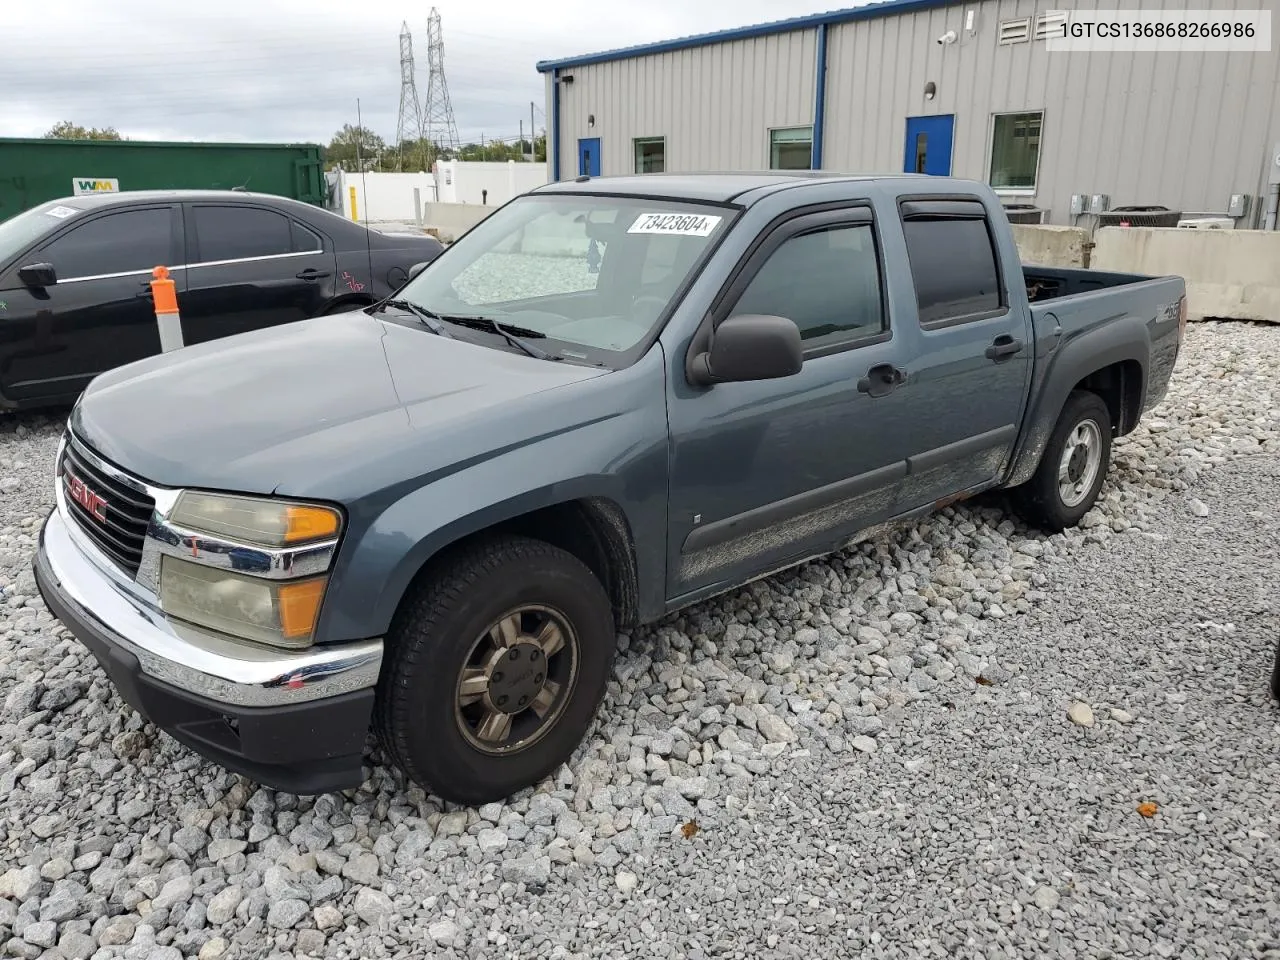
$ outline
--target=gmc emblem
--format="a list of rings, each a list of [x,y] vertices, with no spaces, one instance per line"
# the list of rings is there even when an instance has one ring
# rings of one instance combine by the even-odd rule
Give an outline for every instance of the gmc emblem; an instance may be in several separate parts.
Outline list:
[[[69,473],[65,473],[66,483],[66,489],[69,496],[78,503],[100,522],[106,523],[106,513],[107,501],[89,487],[79,478]]]

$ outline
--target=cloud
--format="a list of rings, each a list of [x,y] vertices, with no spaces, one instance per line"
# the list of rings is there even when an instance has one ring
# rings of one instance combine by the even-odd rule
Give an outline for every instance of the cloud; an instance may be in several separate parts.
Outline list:
[[[395,135],[400,86],[399,33],[406,16],[413,36],[417,86],[424,105],[428,86],[428,7],[372,0],[336,7],[305,0],[225,0],[214,6],[163,4],[150,0],[115,0],[110,4],[53,0],[43,4],[8,4],[5,15],[9,43],[0,61],[0,136],[39,136],[61,119],[89,126],[111,126],[136,139],[326,142],[343,123],[356,123],[357,99],[365,124],[390,141]],[[644,5],[582,0],[545,0],[538,4],[509,0],[441,1],[446,75],[455,118],[463,141],[513,137],[528,124],[531,100],[539,129],[546,123],[543,82],[534,65],[537,61],[814,12],[830,6],[817,0],[767,3],[762,0],[652,0]]]

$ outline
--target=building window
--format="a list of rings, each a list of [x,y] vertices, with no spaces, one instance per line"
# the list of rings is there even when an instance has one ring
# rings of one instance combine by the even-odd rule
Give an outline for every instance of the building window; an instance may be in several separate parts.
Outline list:
[[[787,170],[806,170],[812,167],[812,150],[813,128],[810,126],[798,127],[774,129],[770,131],[770,169]]]
[[[638,138],[634,140],[635,172],[639,174],[648,173],[662,173],[665,169],[665,138],[659,137],[652,138]]]
[[[990,185],[997,191],[1028,194],[1035,193],[1043,113],[997,114],[994,118],[990,178]]]

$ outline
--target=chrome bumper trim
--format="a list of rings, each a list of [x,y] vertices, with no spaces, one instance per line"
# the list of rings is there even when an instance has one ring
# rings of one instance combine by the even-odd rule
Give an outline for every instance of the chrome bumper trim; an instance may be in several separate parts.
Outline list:
[[[92,545],[82,548],[60,506],[47,519],[41,539],[49,565],[67,599],[76,605],[85,618],[99,625],[110,641],[137,657],[143,673],[163,682],[214,701],[239,706],[275,706],[305,702],[372,687],[377,683],[383,651],[382,639],[337,646],[314,647],[295,652],[246,643],[169,622],[159,609],[146,602],[132,582],[127,587],[123,572],[111,570],[110,560],[95,561]]]

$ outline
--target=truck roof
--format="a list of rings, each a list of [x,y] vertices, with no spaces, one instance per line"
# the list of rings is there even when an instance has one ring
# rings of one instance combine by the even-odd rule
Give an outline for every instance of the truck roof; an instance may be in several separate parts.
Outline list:
[[[721,203],[745,199],[744,194],[752,193],[751,202],[781,189],[815,181],[860,181],[890,179],[922,178],[920,174],[854,174],[831,171],[749,171],[743,172],[668,173],[580,178],[550,183],[536,188],[530,193],[582,193],[621,194],[644,197],[696,200]]]

